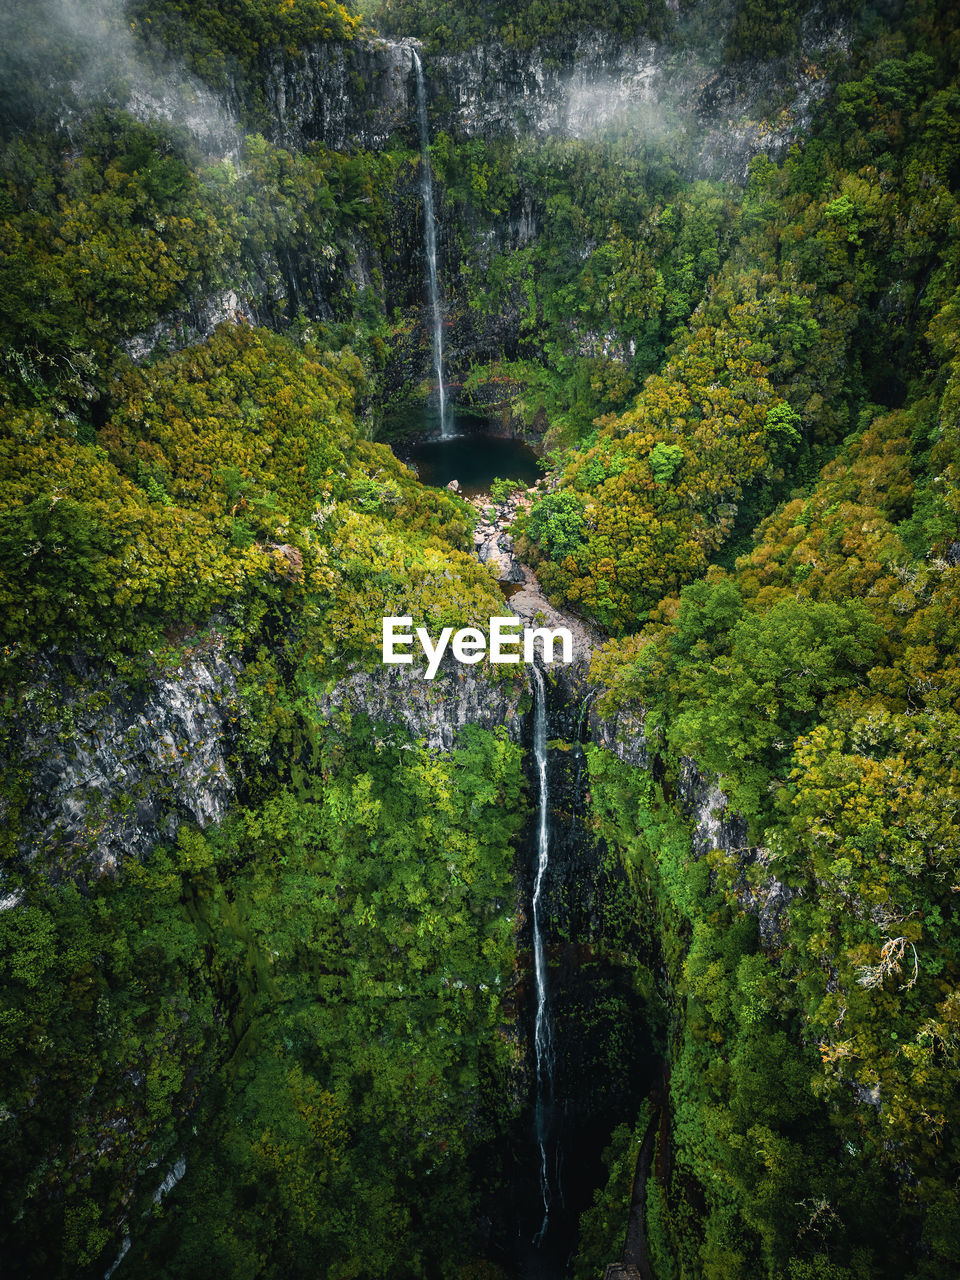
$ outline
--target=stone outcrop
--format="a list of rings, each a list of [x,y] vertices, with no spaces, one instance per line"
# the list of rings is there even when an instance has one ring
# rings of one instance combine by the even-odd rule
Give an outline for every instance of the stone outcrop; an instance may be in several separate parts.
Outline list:
[[[318,712],[326,719],[343,712],[366,715],[373,721],[400,728],[432,750],[449,750],[456,744],[459,734],[468,724],[491,730],[504,725],[513,741],[519,742],[523,734],[522,710],[529,706],[529,683],[525,674],[515,669],[496,682],[478,668],[462,665],[446,654],[433,681],[425,679],[425,664],[383,666],[351,674],[318,698]]]
[[[526,50],[492,41],[425,60],[432,126],[465,137],[585,137],[630,116],[634,129],[660,137],[676,132],[692,143],[682,160],[692,176],[744,180],[750,158],[759,151],[780,155],[808,124],[813,103],[825,92],[827,83],[817,62],[846,45],[843,28],[809,24],[802,43],[803,56],[790,62],[721,67],[709,56],[645,38],[625,40],[603,32],[585,32]],[[399,131],[414,135],[415,91],[412,55],[419,42],[406,38],[326,44],[294,58],[274,55],[260,67],[261,90],[275,140],[289,147],[319,140],[336,149],[382,149]],[[516,210],[516,240],[523,241],[536,233],[533,207]]]
[[[715,777],[700,772],[693,761],[683,758],[678,788],[682,804],[693,824],[692,846],[695,858],[701,858],[714,849],[720,849],[740,867],[735,889],[740,908],[757,915],[761,941],[770,950],[778,945],[784,927],[783,915],[797,891],[777,879],[771,868],[771,852],[763,846],[750,844],[748,825],[743,816],[730,810],[727,798]]]
[[[490,42],[465,53],[441,56],[429,67],[438,114],[446,127],[469,136],[586,137],[629,117],[634,130],[660,137],[671,133],[684,134],[692,144],[683,161],[691,176],[743,181],[750,158],[760,150],[779,156],[809,123],[811,108],[827,87],[815,63],[820,56],[844,46],[844,31],[832,28],[809,29],[803,46],[806,60],[789,67],[786,63],[758,64],[720,69],[705,56],[646,39],[624,41],[603,32],[581,33],[574,41],[522,51]]]
[[[595,744],[605,748],[625,763],[640,769],[648,769],[650,761],[643,729],[643,716],[631,710],[622,708],[601,717],[595,708],[591,708],[589,716],[590,738]]]
[[[513,537],[494,522],[484,519],[478,525],[474,533],[475,550],[481,563],[492,566],[499,582],[509,584],[519,584],[526,582],[526,570],[513,553]]]
[[[317,140],[336,150],[382,150],[399,131],[415,132],[416,125],[412,51],[420,45],[414,39],[376,40],[321,44],[297,57],[274,55],[260,69],[266,115],[273,123],[271,130],[274,140],[285,147],[300,147]]]
[[[67,668],[79,680],[74,688],[46,662],[38,673],[36,706],[47,700],[54,710],[48,715],[30,710],[21,717],[11,746],[30,773],[30,789],[22,819],[21,857],[58,873],[81,869],[93,876],[115,872],[127,857],[144,857],[158,841],[174,839],[181,822],[188,821],[204,828],[221,821],[236,792],[228,761],[233,722],[237,714],[237,660],[227,653],[222,636],[214,630],[175,666],[159,669],[140,686],[109,678],[89,661],[77,658]]]
[[[249,302],[231,288],[210,295],[198,297],[190,308],[165,315],[150,328],[128,339],[123,345],[130,358],[136,362],[144,361],[162,350],[178,350],[209,337],[220,323],[258,323],[258,318]]]

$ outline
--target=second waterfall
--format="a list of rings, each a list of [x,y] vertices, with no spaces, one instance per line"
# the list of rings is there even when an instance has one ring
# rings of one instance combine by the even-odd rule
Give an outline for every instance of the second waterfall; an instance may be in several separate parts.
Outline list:
[[[553,1076],[554,1060],[543,933],[543,895],[550,850],[548,769],[547,764],[547,701],[543,675],[534,664],[531,669],[534,684],[534,718],[533,749],[539,784],[539,807],[536,848],[537,862],[532,899],[532,922],[534,967],[537,1002],[534,1033],[536,1080],[535,1123],[540,1162],[540,1184],[543,1203],[543,1219],[534,1243],[539,1245],[544,1239],[547,1231],[554,1188],[551,1179],[550,1145],[553,1105]]]
[[[437,242],[433,192],[432,170],[429,151],[429,132],[425,84],[421,60],[417,51],[413,49],[412,54],[416,75],[416,94],[419,137],[421,152],[421,186],[424,215],[424,244],[427,263],[428,295],[433,333],[434,369],[438,384],[438,388],[441,437],[448,437],[448,417],[443,372],[443,334],[437,261]]]

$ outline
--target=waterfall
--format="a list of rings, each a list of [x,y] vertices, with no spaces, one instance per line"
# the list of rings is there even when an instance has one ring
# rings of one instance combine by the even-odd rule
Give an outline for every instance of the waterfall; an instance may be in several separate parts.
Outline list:
[[[537,1004],[534,1035],[536,1078],[535,1126],[540,1158],[540,1183],[543,1202],[543,1221],[534,1242],[539,1245],[543,1240],[548,1226],[552,1194],[549,1171],[548,1144],[553,1095],[553,1045],[548,1003],[547,978],[541,918],[542,896],[550,849],[549,822],[549,795],[547,765],[547,714],[544,678],[538,667],[533,663],[531,670],[534,682],[534,724],[533,747],[539,782],[539,813],[537,835],[537,867],[532,899],[532,923],[534,962]]]
[[[418,126],[421,151],[421,187],[424,212],[424,241],[428,270],[428,292],[433,328],[434,370],[438,381],[441,437],[445,439],[448,435],[446,396],[443,378],[443,337],[437,262],[436,220],[434,210],[432,171],[429,153],[429,136],[425,85],[421,60],[415,48],[412,53],[416,74],[416,94]]]

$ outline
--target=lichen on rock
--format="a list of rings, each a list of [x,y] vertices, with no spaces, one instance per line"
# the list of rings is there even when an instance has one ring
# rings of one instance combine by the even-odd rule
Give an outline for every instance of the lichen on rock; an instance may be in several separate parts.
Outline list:
[[[237,705],[238,659],[227,651],[223,637],[214,630],[176,666],[158,667],[138,685],[119,678],[87,656],[77,656],[56,668],[48,657],[38,664],[35,696],[21,713],[12,736],[14,747],[31,774],[18,845],[21,858],[56,876],[83,866],[86,876],[114,873],[128,857],[143,858],[159,840],[173,840],[181,823],[192,822],[204,829],[222,820],[236,792],[236,781],[228,763]],[[32,708],[46,704],[45,716]]]

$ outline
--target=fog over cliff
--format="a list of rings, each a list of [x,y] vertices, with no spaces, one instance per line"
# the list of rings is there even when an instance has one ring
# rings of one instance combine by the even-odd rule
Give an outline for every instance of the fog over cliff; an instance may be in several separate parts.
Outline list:
[[[239,129],[223,99],[176,61],[148,55],[136,38],[123,0],[42,0],[25,5],[3,0],[0,22],[0,127],[28,129],[44,119],[67,128],[98,103],[122,107],[143,122],[160,121],[185,131],[192,143],[209,155],[235,155],[240,141]]]

